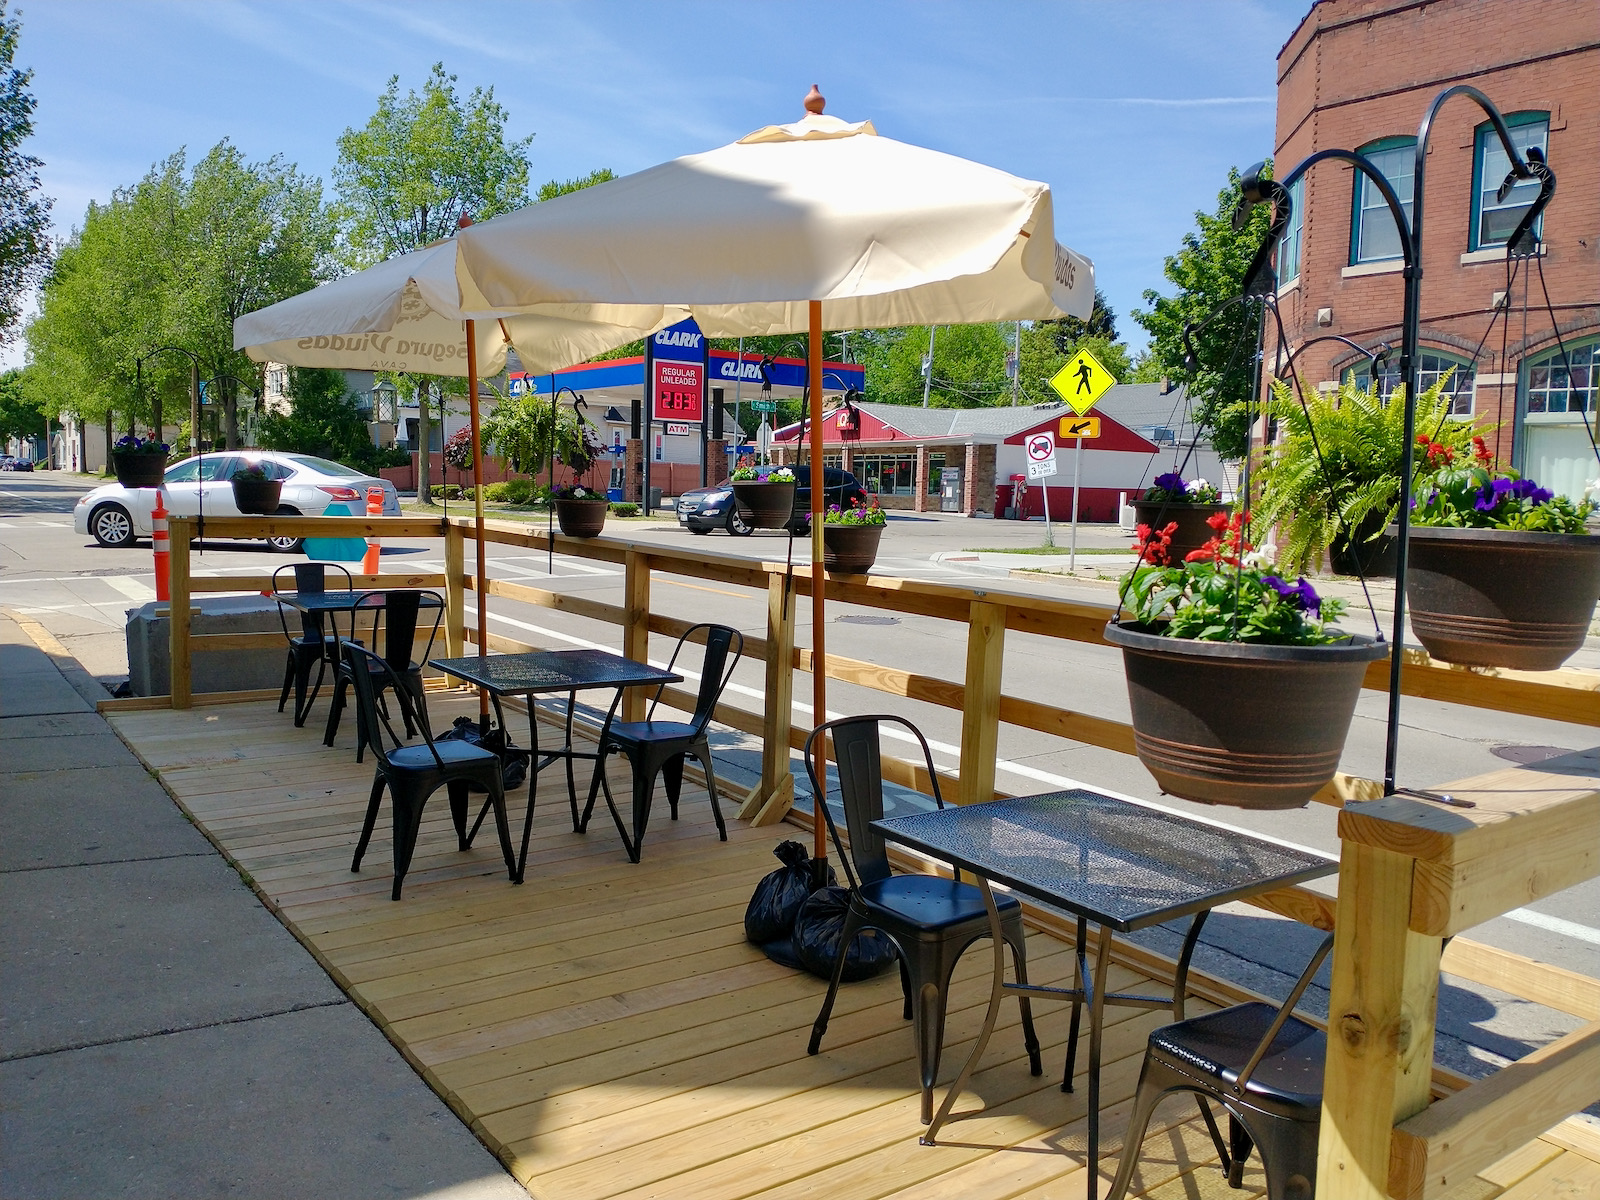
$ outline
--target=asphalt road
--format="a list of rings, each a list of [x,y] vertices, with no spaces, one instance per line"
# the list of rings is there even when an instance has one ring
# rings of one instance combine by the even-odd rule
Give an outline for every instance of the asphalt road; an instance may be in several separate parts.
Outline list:
[[[97,482],[84,476],[0,474],[0,602],[43,623],[95,674],[108,681],[127,675],[122,630],[125,609],[155,597],[149,545],[112,552],[72,532],[70,513],[76,497]],[[1318,805],[1285,814],[1203,808],[1161,796],[1136,759],[1027,730],[1001,729],[998,785],[1011,792],[1046,791],[1080,782],[1145,799],[1337,855],[1334,810]],[[1587,748],[1600,741],[1594,729],[1407,698],[1402,709],[1401,782],[1410,786],[1434,786],[1551,752]],[[1011,591],[1109,602],[1114,594],[1108,582],[999,578],[976,563],[935,558],[962,551],[1041,544],[1042,526],[936,514],[892,516],[876,573]],[[1440,1061],[1475,1073],[1514,1058],[1576,1026],[1576,1020],[1448,978],[1441,992]],[[1007,638],[1003,683],[1008,693],[1125,721],[1127,701],[1118,651],[1012,633]],[[956,681],[964,674],[965,638],[945,622],[831,605],[827,648],[831,652]],[[1600,975],[1600,882],[1592,881],[1473,930],[1472,938],[1592,975]],[[1198,962],[1207,969],[1281,995],[1310,950],[1305,930],[1242,908],[1213,916]],[[760,635],[765,629],[765,596],[737,586],[657,575],[650,600],[655,611],[688,620],[714,619]],[[550,574],[544,554],[491,545],[490,575],[615,603],[621,600],[621,567],[557,556]],[[619,646],[616,627],[496,597],[490,604],[494,631],[537,644]],[[829,686],[829,714],[894,711],[915,720],[932,741],[940,764],[954,765],[961,714],[834,682]],[[674,527],[668,512],[659,518],[610,523],[608,533],[678,547],[782,562],[790,546],[782,534],[693,536]],[[1381,778],[1386,698],[1367,691],[1360,702],[1341,767],[1351,773]],[[295,559],[249,543],[207,543],[192,561],[197,573],[256,574]],[[441,570],[443,549],[437,538],[384,544],[385,569]],[[734,676],[731,701],[759,708],[761,665],[746,661]],[[1127,537],[1107,527],[1087,527],[1078,543],[1089,550],[1126,547]],[[729,733],[720,749],[734,771],[754,758],[749,740]],[[812,723],[809,684],[797,681],[797,722]],[[807,644],[811,616],[800,600],[797,641]],[[1154,930],[1151,942],[1173,950],[1177,933]],[[650,656],[664,664],[671,642],[656,638]],[[1069,531],[1058,523],[1055,540],[1064,545]]]

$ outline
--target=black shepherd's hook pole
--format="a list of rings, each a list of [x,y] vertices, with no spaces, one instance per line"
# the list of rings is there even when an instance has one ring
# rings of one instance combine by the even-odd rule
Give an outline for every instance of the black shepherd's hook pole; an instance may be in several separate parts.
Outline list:
[[[557,411],[560,398],[563,393],[572,393],[575,414],[580,422],[584,422],[583,411],[588,406],[584,397],[569,385],[557,385],[554,374],[551,375],[551,413],[547,445],[547,456],[549,484],[552,494],[547,509],[547,573],[553,576],[553,545],[555,466],[555,446],[558,426]]]

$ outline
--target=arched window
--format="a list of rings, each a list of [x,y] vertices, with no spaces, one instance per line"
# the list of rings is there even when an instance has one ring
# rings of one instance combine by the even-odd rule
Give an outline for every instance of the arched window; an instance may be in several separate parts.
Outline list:
[[[1564,413],[1582,414],[1596,411],[1597,374],[1600,370],[1600,340],[1585,344],[1569,345],[1564,353],[1559,347],[1527,362],[1526,381],[1526,410],[1529,414]]]
[[[1510,170],[1510,163],[1498,134],[1490,122],[1484,122],[1476,130],[1470,242],[1469,251],[1504,245],[1538,195],[1540,184],[1534,179],[1517,181],[1503,201],[1498,198],[1498,189]],[[1549,113],[1539,111],[1514,113],[1505,117],[1513,145],[1524,158],[1531,146],[1543,152],[1548,150]],[[1536,241],[1541,237],[1542,217],[1530,231]]]
[[[1433,350],[1421,350],[1419,354],[1419,384],[1422,391],[1428,390],[1449,372],[1445,390],[1452,398],[1451,415],[1465,417],[1473,415],[1474,383],[1474,368],[1463,358]],[[1379,394],[1386,398],[1400,382],[1400,366],[1397,354],[1391,354],[1384,362],[1379,374]],[[1345,369],[1343,377],[1346,382],[1353,381],[1364,389],[1372,384],[1369,364],[1364,360],[1358,366]]]
[[[1402,258],[1400,232],[1380,190],[1363,172],[1354,171],[1350,261],[1351,265]],[[1359,149],[1359,153],[1369,160],[1391,185],[1400,202],[1408,224],[1411,219],[1416,138],[1396,137],[1379,140]]]

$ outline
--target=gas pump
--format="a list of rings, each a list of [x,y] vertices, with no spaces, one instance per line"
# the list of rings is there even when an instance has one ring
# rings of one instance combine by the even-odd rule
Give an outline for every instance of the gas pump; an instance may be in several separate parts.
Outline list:
[[[1009,477],[1013,485],[1012,502],[1011,510],[1009,515],[1015,520],[1026,520],[1026,506],[1028,483],[1027,476],[1023,474],[1013,474]]]

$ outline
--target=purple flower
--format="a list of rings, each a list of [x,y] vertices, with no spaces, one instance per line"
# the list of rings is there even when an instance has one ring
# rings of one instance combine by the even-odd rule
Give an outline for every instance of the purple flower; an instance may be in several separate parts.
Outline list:
[[[1171,492],[1182,493],[1186,491],[1186,483],[1178,472],[1169,472],[1157,476],[1153,482],[1153,487],[1166,490]]]
[[[1290,584],[1281,578],[1273,575],[1262,576],[1262,582],[1276,592],[1281,600],[1305,611],[1320,614],[1321,599],[1311,585],[1303,576],[1298,578],[1296,583]]]

